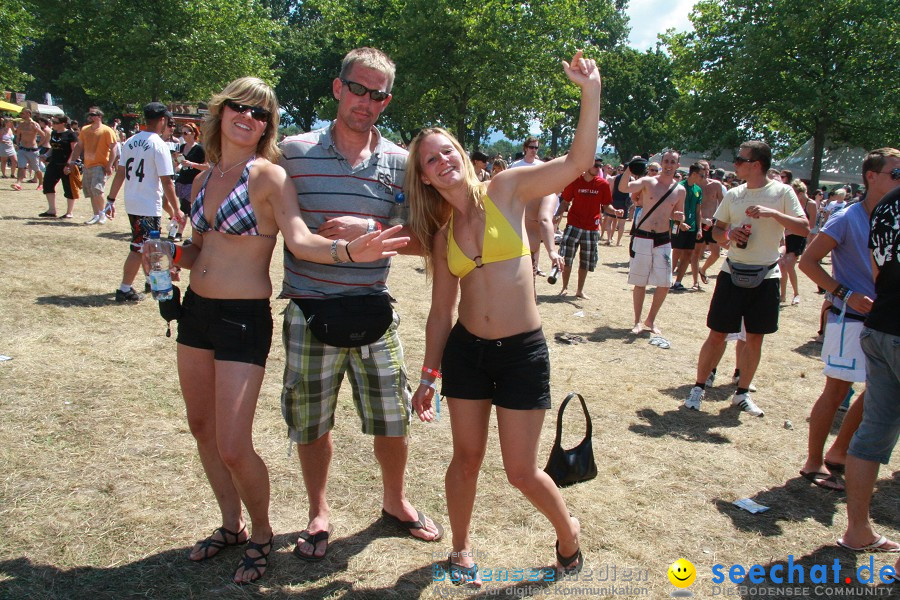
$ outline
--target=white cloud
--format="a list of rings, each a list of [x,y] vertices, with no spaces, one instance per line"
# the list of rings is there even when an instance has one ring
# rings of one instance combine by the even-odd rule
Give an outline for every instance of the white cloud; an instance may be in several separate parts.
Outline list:
[[[693,28],[688,16],[696,0],[630,0],[627,10],[632,31],[629,37],[629,45],[640,50],[656,47],[657,34],[664,32],[669,28],[674,28],[678,31],[687,31]]]

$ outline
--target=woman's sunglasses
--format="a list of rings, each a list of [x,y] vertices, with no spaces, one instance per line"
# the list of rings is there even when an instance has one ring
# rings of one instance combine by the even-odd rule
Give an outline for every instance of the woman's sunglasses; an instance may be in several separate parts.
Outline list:
[[[267,109],[257,106],[241,104],[232,100],[225,100],[223,104],[238,114],[244,114],[249,110],[252,118],[261,122],[267,122],[269,117],[270,113]]]

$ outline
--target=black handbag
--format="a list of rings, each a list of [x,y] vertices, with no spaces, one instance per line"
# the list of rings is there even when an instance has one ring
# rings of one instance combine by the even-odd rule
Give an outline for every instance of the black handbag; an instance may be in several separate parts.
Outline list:
[[[359,296],[348,296],[325,299],[293,299],[303,312],[309,330],[320,342],[337,347],[359,347],[371,344],[381,338],[393,322],[393,308],[388,294],[374,294]]]
[[[594,457],[592,445],[592,422],[585,402],[582,396],[576,392],[572,392],[565,399],[559,408],[557,421],[556,436],[544,471],[551,477],[558,487],[566,487],[577,483],[591,480],[597,476],[597,468]],[[569,401],[576,396],[580,400],[586,421],[586,433],[584,438],[577,446],[565,451],[561,446],[563,413]]]

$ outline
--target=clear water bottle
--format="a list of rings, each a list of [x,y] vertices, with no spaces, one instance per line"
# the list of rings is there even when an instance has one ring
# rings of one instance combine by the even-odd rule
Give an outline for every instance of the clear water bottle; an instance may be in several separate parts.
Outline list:
[[[558,266],[554,265],[547,279],[548,283],[552,285],[556,283],[557,281],[560,270]]]
[[[173,218],[170,222],[168,232],[168,236],[167,236],[169,240],[174,240],[176,235],[178,232],[178,222]]]
[[[405,201],[405,196],[401,191],[395,195],[389,217],[389,226],[404,225],[408,219],[408,206]]]
[[[150,239],[144,243],[148,245],[147,252],[150,258],[150,271],[149,275],[152,297],[158,301],[170,300],[173,296],[173,289],[170,271],[172,264],[172,258],[169,248],[171,243],[160,240],[160,231],[150,231]]]

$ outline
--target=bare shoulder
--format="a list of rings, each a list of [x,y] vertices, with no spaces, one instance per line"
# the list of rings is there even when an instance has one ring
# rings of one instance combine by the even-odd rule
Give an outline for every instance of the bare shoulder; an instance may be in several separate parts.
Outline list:
[[[279,165],[271,162],[264,158],[257,158],[253,163],[253,167],[250,174],[258,181],[279,182],[284,180],[286,176],[285,170]]]

